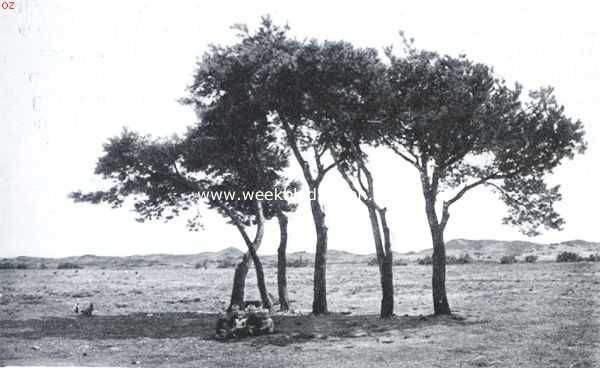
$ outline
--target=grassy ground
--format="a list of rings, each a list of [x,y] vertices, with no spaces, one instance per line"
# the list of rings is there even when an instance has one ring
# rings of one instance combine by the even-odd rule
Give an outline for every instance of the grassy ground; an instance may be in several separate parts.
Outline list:
[[[223,343],[211,340],[216,314],[227,302],[233,271],[218,269],[199,270],[191,269],[161,270],[16,270],[0,272],[0,364],[90,365],[208,367],[367,367],[371,366],[434,367],[600,367],[600,264],[584,263],[564,264],[540,263],[507,265],[481,264],[448,267],[448,286],[450,302],[456,315],[442,318],[430,316],[430,267],[413,265],[395,268],[396,318],[386,321],[378,320],[379,294],[377,267],[335,265],[328,269],[328,298],[332,314],[320,317],[309,316],[312,286],[312,269],[289,269],[289,289],[295,314],[274,316],[277,332],[273,335]],[[76,302],[82,305],[91,301],[97,306],[94,318],[78,318],[71,312]],[[270,291],[276,295],[275,269],[267,269]],[[250,299],[258,299],[254,279],[250,277],[247,288]]]

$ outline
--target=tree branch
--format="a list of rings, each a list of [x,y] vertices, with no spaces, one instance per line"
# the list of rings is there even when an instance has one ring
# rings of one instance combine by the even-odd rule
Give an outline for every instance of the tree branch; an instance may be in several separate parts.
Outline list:
[[[230,218],[242,236],[248,248],[249,247],[253,247],[253,243],[249,237],[244,226],[240,221],[237,215],[223,203],[218,203],[218,207],[222,209]]]
[[[489,183],[489,182],[485,184],[491,186],[499,191],[503,197],[507,199],[512,202],[524,207],[527,207],[527,204],[523,203],[524,202],[519,201],[512,197],[507,193],[500,187],[494,183]]]
[[[306,181],[308,182],[309,186],[314,186],[316,180],[314,179],[309,166],[307,162],[302,155],[299,148],[296,140],[294,131],[287,122],[282,119],[280,119],[286,133],[286,137],[289,145],[291,146],[293,154],[301,167],[304,176]]]
[[[415,156],[411,153],[408,153],[414,158],[412,159],[402,152],[393,144],[386,139],[384,137],[384,142],[398,155],[413,166],[417,168],[418,169],[419,168],[418,161],[417,157]]]
[[[492,174],[463,187],[457,194],[448,201],[444,201],[444,208],[448,208],[454,203],[462,197],[463,197],[465,193],[474,188],[480,185],[485,184],[490,180],[495,179],[500,179],[504,177],[504,176],[496,174]]]
[[[365,198],[363,194],[361,194],[357,188],[348,175],[343,169],[339,168],[338,169],[344,180],[345,180],[349,187],[354,193],[360,201],[364,204],[368,206],[369,205],[369,201]]]

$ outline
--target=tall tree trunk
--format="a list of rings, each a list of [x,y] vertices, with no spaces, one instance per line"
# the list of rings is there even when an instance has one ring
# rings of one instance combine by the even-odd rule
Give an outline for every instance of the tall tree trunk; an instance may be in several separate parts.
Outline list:
[[[237,265],[235,270],[233,288],[230,303],[230,307],[234,305],[243,306],[244,298],[245,281],[247,276],[249,259],[253,261],[257,277],[257,284],[262,303],[264,307],[270,309],[272,305],[266,286],[262,264],[256,252],[261,245],[264,234],[264,226],[265,222],[262,204],[260,201],[256,201],[256,218],[257,228],[254,241],[251,241],[247,234],[245,229],[233,212],[226,207],[222,207],[232,220],[242,236],[249,251],[243,257],[241,262]]]
[[[315,177],[311,172],[310,165],[303,157],[298,144],[299,139],[294,129],[283,118],[281,122],[286,134],[286,138],[299,165],[302,170],[305,180],[314,196],[310,201],[312,215],[316,233],[316,243],[314,273],[313,286],[313,305],[312,310],[315,315],[327,313],[326,276],[327,250],[327,227],[325,223],[325,214],[320,204],[318,191],[325,174],[334,166],[324,168],[320,160],[320,154],[315,151],[315,156],[317,172]]]
[[[359,182],[360,186],[354,184],[348,172],[338,166],[338,170],[350,188],[367,208],[373,236],[376,251],[377,261],[379,269],[382,294],[380,314],[380,318],[391,318],[394,314],[394,298],[393,275],[393,256],[389,229],[386,218],[386,209],[378,206],[375,200],[373,176],[363,160],[358,158],[362,156],[358,154],[356,162],[358,169],[354,173],[355,180]],[[366,187],[361,180],[363,173],[367,184]],[[359,143],[355,147],[357,152],[361,152]],[[337,157],[336,153],[332,151],[332,156]],[[362,187],[362,192],[358,189]]]
[[[319,201],[318,192],[318,187],[314,187],[310,189],[315,191],[315,197],[310,201],[316,234],[316,246],[314,272],[313,289],[313,301],[312,312],[316,315],[328,313],[326,289],[326,274],[327,252],[327,227],[325,223],[325,214]]]
[[[383,266],[381,270],[382,297],[380,317],[383,318],[391,318],[394,314],[394,297],[393,274],[393,253],[391,247],[391,242],[389,229],[386,218],[386,209],[378,209],[378,212],[382,230],[384,237],[384,243],[385,255],[383,261]]]
[[[451,314],[447,297],[445,281],[446,271],[446,258],[443,234],[444,229],[440,225],[435,210],[435,199],[431,193],[425,193],[426,210],[432,239],[433,250],[432,259],[432,290],[434,313],[437,315]]]
[[[257,248],[262,242],[264,234],[264,227],[265,221],[263,209],[261,201],[257,200],[256,203],[256,214],[257,230],[254,242],[247,247],[249,251],[254,264],[257,278],[257,283],[262,303],[264,308],[270,309],[272,305],[266,286],[263,267],[261,262],[257,254]]]
[[[385,211],[378,212],[374,204],[370,202],[367,207],[375,245],[380,277],[380,282],[382,290],[382,294],[380,314],[380,318],[388,318],[393,316],[394,304],[393,273],[392,266],[393,262],[391,250],[388,252],[384,249],[381,231],[382,231],[379,215],[385,215]],[[385,241],[389,244],[389,231]]]
[[[243,255],[242,259],[237,265],[235,269],[233,284],[230,302],[230,306],[235,305],[241,306],[243,304],[245,296],[245,283],[249,269],[249,262],[251,258],[250,253],[248,252]]]
[[[289,301],[287,287],[287,280],[286,271],[287,267],[286,252],[288,235],[287,231],[288,219],[286,215],[282,211],[278,211],[277,214],[280,230],[280,243],[278,249],[277,275],[278,287],[278,294],[281,311],[289,311]]]

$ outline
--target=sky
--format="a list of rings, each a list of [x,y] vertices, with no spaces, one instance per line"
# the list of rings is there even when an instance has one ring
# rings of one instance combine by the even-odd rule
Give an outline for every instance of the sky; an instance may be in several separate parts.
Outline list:
[[[103,184],[92,172],[107,138],[116,135],[125,127],[156,136],[180,134],[196,120],[192,110],[178,103],[191,79],[197,61],[210,43],[223,44],[235,42],[235,32],[228,27],[238,22],[254,28],[262,15],[269,14],[277,24],[288,24],[294,37],[352,41],[357,46],[383,47],[400,44],[398,30],[415,39],[415,46],[457,56],[463,52],[470,58],[493,66],[496,73],[511,82],[518,81],[528,90],[551,84],[567,114],[584,122],[589,149],[584,155],[562,164],[548,180],[562,186],[563,200],[556,206],[567,222],[563,231],[549,231],[535,238],[524,237],[518,230],[501,224],[506,209],[495,195],[484,189],[472,191],[453,207],[445,238],[524,240],[554,242],[576,239],[600,241],[600,227],[597,220],[600,149],[599,109],[600,93],[600,26],[597,20],[598,6],[590,1],[293,1],[174,1],[148,2],[15,0],[15,10],[0,10],[0,234],[0,257],[29,256],[57,257],[86,254],[121,255],[160,253],[183,254],[214,251],[231,246],[245,249],[240,235],[219,216],[203,210],[204,231],[187,232],[184,221],[137,223],[130,208],[112,209],[107,206],[71,203],[66,194],[76,189],[93,190]],[[431,243],[416,172],[388,153],[377,151],[372,158],[378,195],[388,212],[394,250],[401,252],[429,248]],[[329,233],[329,247],[363,254],[375,252],[365,208],[351,195],[336,171],[324,181],[322,193]],[[315,237],[308,204],[304,201],[290,219],[289,251],[314,251]],[[269,223],[260,254],[275,254],[279,237],[276,223]],[[297,166],[289,170],[299,176]]]

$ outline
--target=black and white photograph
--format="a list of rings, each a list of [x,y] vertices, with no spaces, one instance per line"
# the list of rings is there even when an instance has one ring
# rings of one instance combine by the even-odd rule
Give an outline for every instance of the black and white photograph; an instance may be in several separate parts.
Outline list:
[[[0,367],[196,367],[247,368],[283,367],[600,368],[600,125],[600,5],[584,0],[274,1],[198,1],[0,0]]]

